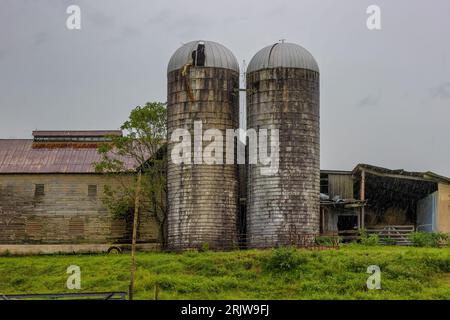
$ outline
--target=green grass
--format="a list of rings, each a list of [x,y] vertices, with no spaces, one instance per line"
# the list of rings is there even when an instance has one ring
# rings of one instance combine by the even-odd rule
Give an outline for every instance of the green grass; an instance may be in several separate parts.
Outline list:
[[[283,263],[277,270],[277,264],[284,254],[274,254],[274,250],[256,250],[232,252],[140,253],[136,256],[138,263],[135,298],[140,299],[153,299],[154,285],[158,285],[160,289],[159,299],[450,299],[450,250],[433,248],[376,247],[366,247],[358,245],[350,245],[337,250],[319,251],[295,250],[287,264]],[[73,292],[66,289],[66,270],[69,265],[79,265],[82,273],[82,292],[127,291],[129,280],[130,256],[126,254],[120,255],[70,255],[11,257],[0,257],[0,294],[41,293]],[[368,265],[378,265],[381,269],[382,290],[367,290],[366,283],[369,276],[366,272]]]

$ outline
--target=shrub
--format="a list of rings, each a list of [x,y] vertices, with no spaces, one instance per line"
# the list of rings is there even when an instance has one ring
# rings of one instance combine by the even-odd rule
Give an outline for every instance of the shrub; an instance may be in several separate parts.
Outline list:
[[[199,251],[202,252],[208,252],[210,248],[209,245],[209,243],[205,242],[203,243],[202,243],[200,248]]]
[[[386,245],[396,245],[397,241],[395,239],[388,237],[384,237],[382,240],[382,242]]]
[[[450,243],[450,234],[446,233],[438,233],[437,237],[439,238],[438,241],[438,245],[441,246],[448,246]]]
[[[340,237],[328,236],[320,236],[315,238],[315,242],[317,245],[324,246],[332,246],[339,245],[341,239]]]
[[[265,266],[267,271],[272,272],[287,272],[293,270],[299,266],[301,262],[296,255],[296,251],[295,248],[279,248],[274,250],[272,254],[267,261]]]
[[[444,233],[428,232],[414,232],[409,235],[410,242],[411,241],[415,247],[438,247],[442,245],[448,244],[448,242],[450,239],[449,235]]]
[[[14,255],[8,250],[6,250],[0,254],[0,256],[5,257],[10,257]]]
[[[360,237],[360,241],[362,245],[371,246],[375,246],[380,244],[380,239],[378,235],[377,234],[373,234],[369,235],[366,230],[361,230]]]

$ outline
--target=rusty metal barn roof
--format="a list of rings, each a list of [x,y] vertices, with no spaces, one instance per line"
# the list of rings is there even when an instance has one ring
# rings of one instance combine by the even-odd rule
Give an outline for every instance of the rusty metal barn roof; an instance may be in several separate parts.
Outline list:
[[[116,136],[122,136],[122,130],[103,130],[73,131],[56,131],[50,130],[52,131],[46,130],[44,131],[40,130],[36,130],[31,134],[35,137],[93,137]]]
[[[13,139],[0,139],[0,174],[25,173],[39,174],[46,173],[95,173],[94,164],[102,160],[102,156],[97,151],[96,147],[79,145],[76,147],[49,147],[35,148],[33,140],[29,139],[25,140]],[[121,158],[128,170],[135,168],[135,161],[131,158]]]

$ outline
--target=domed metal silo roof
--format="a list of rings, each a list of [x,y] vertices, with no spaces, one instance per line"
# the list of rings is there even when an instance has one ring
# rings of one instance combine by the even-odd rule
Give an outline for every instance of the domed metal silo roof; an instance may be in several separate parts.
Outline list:
[[[180,69],[188,63],[193,63],[193,52],[199,49],[199,45],[204,45],[205,60],[203,66],[207,67],[224,68],[234,70],[239,72],[239,65],[237,60],[233,53],[226,47],[218,43],[211,41],[205,41],[199,40],[197,41],[192,41],[185,44],[176,51],[171,58],[168,65],[167,73]]]
[[[299,45],[291,43],[278,43],[268,46],[257,52],[250,62],[247,69],[247,73],[253,72],[258,70],[282,67],[289,68],[297,68],[306,69],[319,72],[319,68],[317,62],[309,51]]]

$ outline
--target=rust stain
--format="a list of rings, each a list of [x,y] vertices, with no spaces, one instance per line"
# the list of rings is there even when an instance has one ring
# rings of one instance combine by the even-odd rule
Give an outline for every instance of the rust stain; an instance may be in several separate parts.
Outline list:
[[[73,143],[69,142],[65,143],[43,142],[34,142],[32,148],[35,149],[61,149],[65,148],[78,149],[85,149],[92,148],[97,149],[100,145],[100,143]]]
[[[182,75],[184,79],[184,83],[191,103],[193,103],[195,102],[195,98],[193,94],[192,90],[190,86],[188,74],[189,74],[189,71],[191,64],[187,64],[183,67],[182,74]]]
[[[102,160],[102,155],[98,153],[95,144],[89,143],[39,143],[32,140],[8,139],[4,140],[0,139],[0,174],[13,173],[95,173],[94,164]],[[125,163],[126,170],[131,170],[137,166],[136,161],[130,157],[116,157]]]

